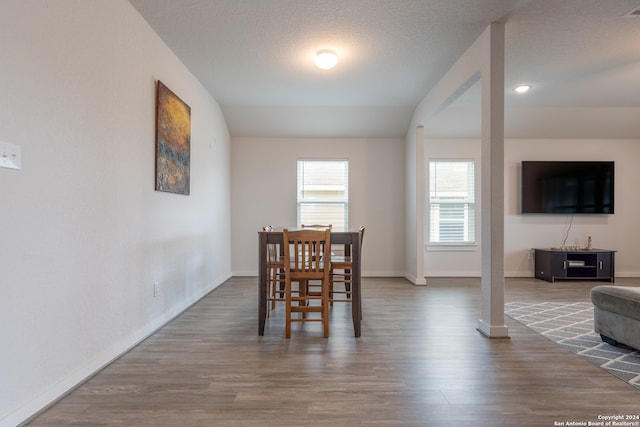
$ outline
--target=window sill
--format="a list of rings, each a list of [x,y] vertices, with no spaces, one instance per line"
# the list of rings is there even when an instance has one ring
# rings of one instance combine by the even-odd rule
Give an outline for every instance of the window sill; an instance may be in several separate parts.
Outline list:
[[[442,252],[453,251],[464,252],[462,251],[472,252],[477,251],[478,247],[477,243],[430,243],[425,245],[425,252],[436,252],[434,251]]]

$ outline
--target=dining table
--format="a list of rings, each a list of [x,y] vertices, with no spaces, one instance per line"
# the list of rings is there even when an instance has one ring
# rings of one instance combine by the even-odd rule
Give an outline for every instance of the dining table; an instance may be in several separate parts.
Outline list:
[[[357,229],[345,231],[331,231],[331,245],[344,245],[345,255],[351,256],[352,264],[351,303],[353,324],[355,337],[361,337],[361,320],[362,316],[361,305],[361,231]],[[258,333],[261,337],[264,333],[268,307],[267,252],[267,245],[274,244],[283,245],[283,229],[287,227],[276,227],[266,231],[258,231],[258,237],[259,247],[258,253],[259,257],[258,288],[259,295],[258,300]],[[287,230],[296,230],[296,227],[292,227]]]

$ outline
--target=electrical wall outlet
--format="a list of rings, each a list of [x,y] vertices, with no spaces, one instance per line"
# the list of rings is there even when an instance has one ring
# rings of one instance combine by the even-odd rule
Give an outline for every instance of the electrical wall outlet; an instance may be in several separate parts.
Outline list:
[[[0,167],[21,170],[21,149],[20,145],[15,144],[7,142],[0,141]]]
[[[155,282],[153,285],[153,296],[156,297],[159,295],[159,282]]]

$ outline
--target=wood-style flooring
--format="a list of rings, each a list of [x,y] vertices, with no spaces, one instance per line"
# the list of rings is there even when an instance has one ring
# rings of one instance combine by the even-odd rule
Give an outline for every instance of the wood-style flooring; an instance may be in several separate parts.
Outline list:
[[[229,280],[170,323],[31,421],[30,426],[333,426],[555,426],[570,422],[595,422],[602,415],[640,415],[640,391],[573,354],[506,316],[511,339],[488,339],[475,330],[481,309],[480,280],[476,278],[428,279],[428,286],[417,287],[400,278],[364,278],[362,338],[354,339],[349,304],[335,304],[331,313],[330,338],[322,338],[321,323],[294,324],[291,339],[284,338],[284,313],[281,305],[271,314],[263,337],[257,335],[257,278],[240,278]],[[506,279],[505,301],[589,301],[589,289],[601,282],[548,282],[532,279]],[[618,279],[616,285],[625,286],[637,284],[636,279]]]

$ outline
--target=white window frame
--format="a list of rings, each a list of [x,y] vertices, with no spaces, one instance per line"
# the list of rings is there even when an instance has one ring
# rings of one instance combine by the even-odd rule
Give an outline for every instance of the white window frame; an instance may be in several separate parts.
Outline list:
[[[341,223],[333,223],[336,221],[331,221],[333,230],[340,231],[347,231],[349,228],[349,163],[348,159],[297,159],[297,176],[296,180],[297,196],[297,226],[299,227],[304,223],[311,223],[315,224],[319,223],[323,224],[327,222],[320,219],[302,220],[302,209],[304,205],[334,205],[338,204],[343,206],[343,218],[341,218]],[[308,197],[301,179],[304,174],[304,166],[310,163],[322,163],[320,162],[342,163],[342,171],[344,179],[342,188],[338,187],[337,193],[342,192],[343,196],[334,198],[318,198]],[[328,184],[329,186],[334,184]]]
[[[427,249],[431,248],[441,250],[469,249],[477,245],[478,221],[477,202],[476,194],[478,170],[476,160],[467,158],[433,158],[428,160],[427,167],[428,171],[427,193],[427,208],[426,210],[428,219],[427,224],[428,237],[427,242]],[[466,163],[472,165],[473,169],[473,174],[469,177],[474,181],[468,184],[471,191],[465,197],[453,198],[448,200],[433,202],[439,199],[436,194],[434,198],[432,185],[438,185],[432,181],[433,177],[434,167],[438,162],[447,163]],[[433,224],[435,207],[434,204],[462,204],[466,205],[464,209],[464,240],[453,241],[449,240],[440,240],[438,237],[434,238],[434,229],[439,227],[440,224]]]

